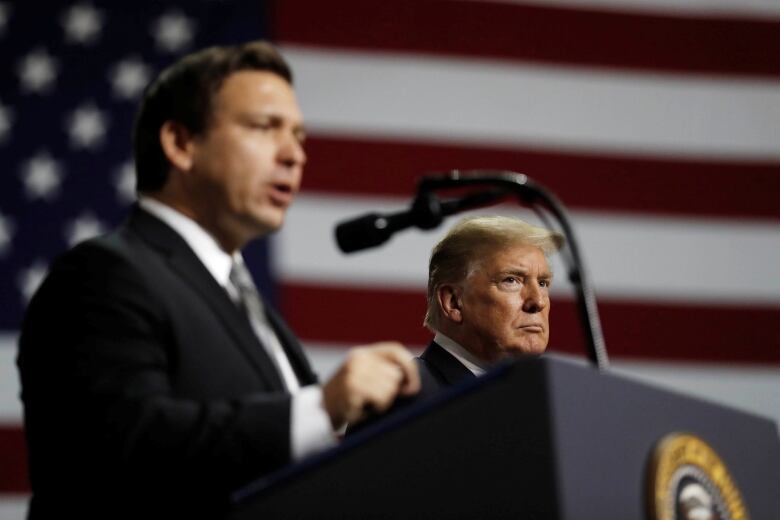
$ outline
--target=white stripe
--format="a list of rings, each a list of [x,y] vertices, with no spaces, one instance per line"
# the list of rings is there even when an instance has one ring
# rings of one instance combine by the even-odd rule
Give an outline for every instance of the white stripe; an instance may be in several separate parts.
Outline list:
[[[773,222],[683,219],[679,218],[637,217],[574,211],[571,217],[588,268],[593,278],[598,296],[677,301],[700,301],[730,304],[737,302],[775,304],[780,302],[780,224]],[[426,232],[415,229],[399,233],[382,247],[349,255],[342,254],[337,248],[334,238],[334,225],[339,221],[373,211],[385,212],[405,209],[407,202],[395,199],[301,195],[292,207],[283,230],[275,239],[273,250],[274,269],[285,280],[308,281],[324,285],[366,285],[409,288],[423,290],[427,279],[427,265],[431,248],[457,219],[451,218],[441,228]],[[536,218],[524,209],[505,205],[472,212],[480,214],[497,213],[516,216],[537,223]],[[555,255],[553,265],[557,278],[553,287],[557,292],[566,288],[563,266]]]
[[[421,55],[395,55],[325,51],[310,47],[284,46],[283,51],[295,70],[298,96],[309,126],[316,133],[376,136],[394,136],[407,139],[456,141],[509,145],[529,145],[544,148],[685,156],[774,160],[780,159],[780,81],[714,78],[635,73],[547,65],[513,64],[476,60],[425,57]]]
[[[738,15],[764,18],[780,16],[780,3],[776,0],[531,0],[468,0],[476,2],[482,2],[515,3],[524,5],[535,4],[553,7],[568,7],[589,9],[598,9],[648,13],[685,14],[691,16],[724,15]]]
[[[0,494],[0,520],[21,520],[26,518],[27,513],[29,496],[22,494]]]
[[[16,342],[16,334],[0,334],[0,423],[15,423],[21,421],[22,413],[21,402],[19,396],[19,391],[20,387],[18,373],[15,362],[17,353]]]

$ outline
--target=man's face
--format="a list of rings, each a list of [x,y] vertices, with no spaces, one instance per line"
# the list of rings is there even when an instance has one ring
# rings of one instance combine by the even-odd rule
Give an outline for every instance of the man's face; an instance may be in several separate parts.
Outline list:
[[[206,131],[192,138],[192,167],[187,178],[188,186],[202,224],[211,231],[226,250],[240,248],[250,240],[276,230],[282,225],[286,211],[299,188],[306,157],[302,147],[304,137],[302,115],[291,87],[284,79],[273,73],[262,71],[239,71],[228,76],[212,101],[212,112]]]
[[[552,276],[543,252],[535,246],[517,245],[495,251],[474,262],[462,286],[460,301],[462,317],[460,343],[482,359],[491,362],[517,354],[539,354],[545,350],[549,337],[549,315],[550,307],[549,292]]]

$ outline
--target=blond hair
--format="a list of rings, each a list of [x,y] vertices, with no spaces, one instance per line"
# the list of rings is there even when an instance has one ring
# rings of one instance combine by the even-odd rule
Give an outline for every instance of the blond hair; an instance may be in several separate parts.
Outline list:
[[[430,257],[427,294],[427,309],[423,325],[434,331],[438,328],[438,309],[436,293],[442,284],[459,283],[465,279],[474,262],[487,254],[500,249],[516,245],[526,245],[538,247],[547,257],[558,250],[564,245],[564,237],[560,233],[526,223],[520,219],[500,216],[464,217],[439,241],[433,249]]]

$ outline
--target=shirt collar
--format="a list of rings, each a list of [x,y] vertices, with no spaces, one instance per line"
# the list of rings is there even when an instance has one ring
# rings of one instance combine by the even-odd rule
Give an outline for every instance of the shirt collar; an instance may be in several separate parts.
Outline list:
[[[450,338],[442,333],[437,331],[434,338],[435,342],[452,355],[462,364],[475,375],[479,376],[483,374],[490,368],[489,364],[479,359],[473,354]]]
[[[138,203],[141,208],[164,222],[180,235],[219,284],[224,287],[230,287],[229,276],[233,261],[242,261],[241,254],[237,251],[232,255],[224,251],[219,245],[215,238],[204,229],[195,221],[171,207],[150,197],[140,196]]]

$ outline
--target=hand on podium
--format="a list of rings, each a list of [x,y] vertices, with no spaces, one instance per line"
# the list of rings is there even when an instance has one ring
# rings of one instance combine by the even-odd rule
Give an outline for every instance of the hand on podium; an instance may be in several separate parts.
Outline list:
[[[398,396],[410,396],[420,391],[420,377],[412,356],[399,342],[381,342],[352,349],[339,369],[323,386],[323,399],[325,408],[335,430],[346,424],[359,421],[367,411],[382,412],[388,409]]]

